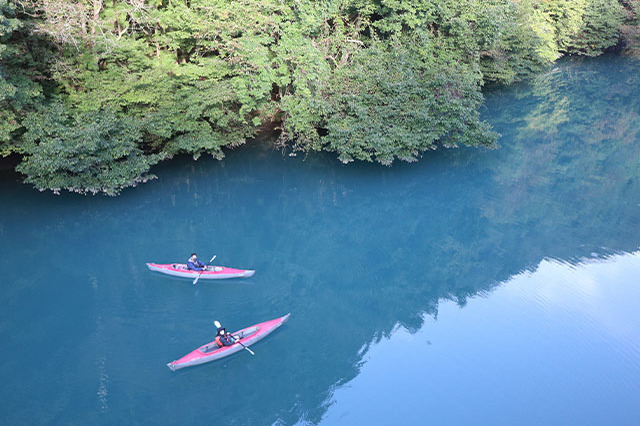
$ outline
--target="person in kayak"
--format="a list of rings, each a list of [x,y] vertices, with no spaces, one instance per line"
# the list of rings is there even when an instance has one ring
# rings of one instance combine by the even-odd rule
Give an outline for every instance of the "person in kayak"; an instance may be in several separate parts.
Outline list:
[[[196,253],[192,253],[190,258],[189,258],[187,262],[187,266],[189,270],[199,271],[203,271],[207,269],[206,268],[205,264],[200,261],[197,257]]]
[[[234,344],[236,339],[232,334],[227,332],[225,328],[222,327],[220,322],[214,320],[214,325],[217,329],[217,334],[215,340],[217,344],[221,347],[226,346],[230,346]]]

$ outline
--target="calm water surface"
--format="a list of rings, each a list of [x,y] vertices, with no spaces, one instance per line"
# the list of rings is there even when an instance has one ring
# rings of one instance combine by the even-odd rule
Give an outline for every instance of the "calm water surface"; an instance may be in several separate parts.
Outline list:
[[[340,165],[332,154],[288,157],[259,142],[229,153],[225,161],[179,159],[155,168],[159,179],[113,198],[42,194],[18,183],[15,174],[0,172],[0,264],[2,268],[0,310],[0,425],[47,424],[257,424],[612,425],[640,425],[640,139],[640,63],[608,56],[593,61],[568,60],[528,83],[488,93],[484,115],[502,135],[500,150],[465,149],[427,153],[417,164],[397,164],[390,168],[366,164]],[[293,314],[287,324],[254,347],[255,357],[244,351],[224,360],[173,373],[164,365],[212,339],[214,318],[232,330],[289,313]],[[216,264],[257,269],[254,278],[216,282],[182,280],[147,271],[145,263],[183,261],[194,249],[206,260],[217,253]]]

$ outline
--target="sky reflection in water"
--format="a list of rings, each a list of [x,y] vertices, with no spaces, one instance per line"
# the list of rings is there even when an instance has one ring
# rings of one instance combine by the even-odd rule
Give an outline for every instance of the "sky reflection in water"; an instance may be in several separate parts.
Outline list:
[[[359,376],[336,389],[322,424],[396,424],[400,419],[403,424],[471,424],[494,425],[525,424],[535,425],[590,424],[635,425],[640,419],[637,409],[640,398],[640,319],[636,311],[640,305],[640,251],[572,264],[550,259],[543,260],[534,271],[521,273],[502,283],[488,294],[472,298],[463,309],[451,301],[440,303],[437,318],[428,318],[418,332],[410,333],[400,326],[389,336],[371,346],[365,355]]]

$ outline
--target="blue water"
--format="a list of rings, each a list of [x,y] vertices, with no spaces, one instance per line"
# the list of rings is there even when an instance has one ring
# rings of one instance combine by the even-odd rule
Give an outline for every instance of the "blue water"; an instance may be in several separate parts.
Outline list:
[[[503,135],[497,150],[459,149],[425,153],[420,162],[386,167],[362,163],[343,166],[330,154],[287,156],[260,140],[228,153],[225,161],[178,159],[155,168],[157,180],[123,192],[118,198],[44,194],[18,183],[18,175],[0,172],[0,264],[2,268],[0,308],[0,425],[42,424],[329,424],[640,425],[640,150],[640,64],[630,59],[606,57],[593,60],[568,60],[530,82],[487,91],[483,116]],[[172,372],[164,365],[213,339],[215,318],[233,330],[292,312],[290,322],[251,349],[214,363]],[[254,278],[198,283],[149,272],[144,263],[184,261],[193,250],[206,260],[216,253],[216,264],[256,269]]]

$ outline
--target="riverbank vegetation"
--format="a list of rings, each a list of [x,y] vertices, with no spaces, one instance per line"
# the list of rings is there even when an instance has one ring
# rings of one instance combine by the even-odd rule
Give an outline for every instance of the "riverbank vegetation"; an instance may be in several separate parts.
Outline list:
[[[42,190],[116,194],[122,189],[154,177],[148,173],[154,164],[178,154],[223,158],[225,149],[240,145],[267,127],[278,127],[280,145],[297,151],[324,150],[335,152],[341,161],[366,160],[388,165],[397,160],[414,161],[426,150],[460,145],[493,147],[498,137],[478,115],[483,101],[481,89],[487,83],[508,84],[544,69],[563,54],[595,56],[614,46],[639,49],[640,0],[341,0],[325,2],[310,0],[0,0],[0,155],[20,158],[16,169],[25,176],[25,181]]]

